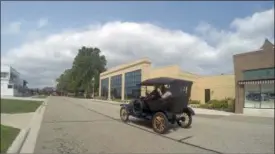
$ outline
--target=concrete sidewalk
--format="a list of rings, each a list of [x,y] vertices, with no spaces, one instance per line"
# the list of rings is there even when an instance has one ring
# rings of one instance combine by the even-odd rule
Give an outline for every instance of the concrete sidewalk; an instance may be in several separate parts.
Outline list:
[[[242,115],[245,116],[250,116],[265,117],[274,118],[274,109],[258,109],[248,108],[244,108],[243,113]]]
[[[46,101],[44,101],[41,105],[41,106],[37,108],[35,112],[28,113],[12,114],[1,114],[1,124],[17,128],[21,129],[19,133],[7,151],[7,153],[33,153],[33,152],[36,142],[37,137],[43,117],[44,109],[45,111]]]
[[[1,99],[10,99],[19,100],[23,100],[38,101],[44,101],[48,98],[39,98],[25,97],[20,97],[6,96],[1,96]]]
[[[199,108],[192,108],[195,112],[195,114],[202,115],[216,115],[225,116],[234,115],[234,113],[227,112],[223,111],[212,110]],[[102,102],[111,104],[116,105],[125,104],[125,102],[118,102],[107,100],[91,99],[98,102]]]
[[[22,129],[26,127],[27,127],[31,120],[34,114],[34,112],[32,112],[30,113],[11,114],[1,114],[1,124],[8,126],[10,126],[16,128]]]
[[[244,108],[244,113],[242,114],[238,114],[230,112],[214,110],[199,108],[193,108],[192,106],[192,108],[198,116],[199,115],[209,115],[226,116],[236,115],[239,116],[244,116],[259,117],[274,118],[274,109],[250,109]],[[119,102],[108,100],[90,99],[99,102],[110,103],[108,104],[118,105],[127,103],[126,101],[124,102]]]
[[[196,114],[203,115],[216,115],[227,116],[234,115],[236,114],[228,112],[222,111],[212,110],[200,108],[193,108],[193,110],[194,110]]]

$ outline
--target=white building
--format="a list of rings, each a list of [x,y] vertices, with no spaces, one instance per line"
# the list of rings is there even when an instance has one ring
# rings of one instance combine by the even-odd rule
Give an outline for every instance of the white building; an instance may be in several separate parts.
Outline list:
[[[15,69],[10,66],[1,65],[1,96],[23,96],[24,92],[26,88],[24,85],[24,80],[20,78],[20,73],[15,70]]]

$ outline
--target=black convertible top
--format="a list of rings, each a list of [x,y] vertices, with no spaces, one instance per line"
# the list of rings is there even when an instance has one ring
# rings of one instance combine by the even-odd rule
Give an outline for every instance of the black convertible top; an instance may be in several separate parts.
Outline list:
[[[167,77],[157,77],[159,78],[154,78],[148,79],[140,83],[142,84],[139,85],[151,86],[149,85],[154,85],[169,84],[173,83],[186,84],[192,84],[193,82],[191,81],[180,79],[171,78]]]

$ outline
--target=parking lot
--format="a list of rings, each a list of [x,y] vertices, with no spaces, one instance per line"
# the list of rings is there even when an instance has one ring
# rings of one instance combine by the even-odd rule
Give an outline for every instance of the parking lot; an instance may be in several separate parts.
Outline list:
[[[63,97],[50,97],[48,103],[40,131],[35,149],[35,153],[274,153],[274,119],[270,118],[256,118],[241,116],[230,116],[196,115],[193,120],[192,128],[186,129],[180,128],[173,126],[169,133],[165,135],[158,135],[153,132],[149,122],[135,119],[132,119],[133,123],[125,124],[120,121],[119,112],[120,106],[84,99],[79,99]]]

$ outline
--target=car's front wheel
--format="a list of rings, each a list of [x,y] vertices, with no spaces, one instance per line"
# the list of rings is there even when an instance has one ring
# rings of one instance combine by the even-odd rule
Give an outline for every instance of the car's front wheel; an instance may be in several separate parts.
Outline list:
[[[128,122],[129,118],[129,114],[126,108],[125,107],[121,107],[120,112],[120,117],[123,122]]]
[[[192,115],[191,114],[187,112],[183,112],[181,116],[177,121],[177,123],[180,127],[185,128],[189,128],[191,126],[192,122]]]
[[[168,125],[168,120],[165,114],[161,112],[156,112],[158,113],[155,113],[152,119],[152,123],[153,129],[156,133],[162,134],[166,133],[166,132],[168,129],[169,123]]]

